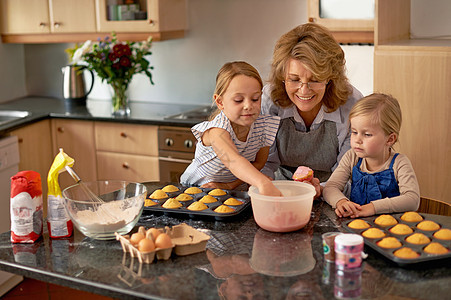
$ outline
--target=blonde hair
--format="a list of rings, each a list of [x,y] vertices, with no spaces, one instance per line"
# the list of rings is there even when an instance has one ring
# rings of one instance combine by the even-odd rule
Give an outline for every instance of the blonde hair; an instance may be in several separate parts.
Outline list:
[[[349,114],[349,121],[353,118],[359,116],[368,116],[373,124],[379,125],[387,136],[392,133],[396,133],[396,142],[398,139],[402,121],[402,114],[400,106],[397,100],[393,96],[381,93],[374,93],[367,96],[358,101],[352,108]]]
[[[243,75],[251,77],[256,79],[259,83],[261,88],[263,88],[263,82],[260,76],[258,71],[251,65],[243,61],[236,61],[232,62],[229,62],[223,65],[219,71],[216,77],[216,86],[214,92],[214,94],[221,96],[225,93],[228,87],[235,76],[239,75]],[[218,114],[220,110],[216,109],[209,118],[210,122]],[[214,96],[213,99],[214,102]]]
[[[274,103],[282,107],[287,107],[293,105],[285,89],[284,81],[287,74],[287,67],[290,59],[295,59],[300,61],[314,76],[319,81],[328,81],[322,102],[327,107],[329,112],[333,112],[340,106],[346,103],[348,97],[352,91],[346,75],[345,58],[343,50],[333,37],[329,30],[322,26],[315,23],[307,23],[294,28],[282,36],[275,45],[272,64],[269,81],[272,87],[271,94]]]

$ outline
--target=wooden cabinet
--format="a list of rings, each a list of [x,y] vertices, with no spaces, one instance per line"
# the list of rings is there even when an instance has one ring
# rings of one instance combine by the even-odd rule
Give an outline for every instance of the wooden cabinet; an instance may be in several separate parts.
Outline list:
[[[421,196],[425,198],[439,200],[451,203],[449,195],[451,191],[449,166],[451,166],[451,139],[449,139],[449,130],[451,123],[451,40],[439,39],[411,39],[409,34],[410,30],[410,0],[377,0],[376,6],[375,48],[374,57],[374,91],[392,94],[400,103],[403,114],[403,122],[399,140],[396,150],[407,155],[412,162],[420,185]]]
[[[158,140],[158,126],[100,122],[95,122],[95,139],[97,158],[97,172],[99,180],[111,179],[135,181],[137,182],[154,181],[159,181]]]
[[[56,156],[60,148],[63,148],[64,152],[74,159],[75,161],[73,168],[83,181],[88,181],[97,180],[97,168],[94,137],[94,122],[92,121],[69,120],[63,119],[52,119],[53,156]],[[74,181],[67,172],[63,172],[59,176],[60,187],[63,188],[74,184]]]
[[[9,34],[60,33],[92,32],[96,32],[95,11],[94,0],[79,0],[75,1],[71,0],[1,0],[2,22],[2,33]]]
[[[156,41],[183,37],[186,29],[186,0],[137,0],[142,8],[146,13],[146,19],[129,21],[110,21],[108,14],[108,0],[0,0],[1,10],[2,39],[3,43],[58,43],[81,42],[103,38],[112,32],[116,32],[119,40],[138,41],[146,40],[150,36]]]
[[[50,131],[50,120],[44,120],[12,131],[8,134],[13,135],[18,137],[20,158],[19,169],[20,171],[31,170],[38,172],[41,176],[41,181],[43,192],[44,205],[46,208],[47,186],[47,178],[48,172],[53,161],[52,145]]]

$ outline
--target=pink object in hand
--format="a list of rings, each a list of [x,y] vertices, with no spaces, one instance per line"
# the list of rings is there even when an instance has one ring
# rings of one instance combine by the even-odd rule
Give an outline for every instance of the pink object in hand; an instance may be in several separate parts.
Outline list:
[[[311,181],[313,178],[313,170],[308,167],[304,166],[299,166],[293,175],[292,179],[296,181],[301,181],[299,182],[307,181]]]

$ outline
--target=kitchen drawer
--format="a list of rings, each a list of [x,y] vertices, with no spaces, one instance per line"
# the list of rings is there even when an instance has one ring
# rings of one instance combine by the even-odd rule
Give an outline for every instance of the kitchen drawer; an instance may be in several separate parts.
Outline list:
[[[135,155],[116,153],[97,151],[97,172],[99,180],[115,179],[118,180],[125,180],[137,182],[159,181],[159,162],[158,157],[152,157],[139,155]]]
[[[123,153],[144,155],[151,156],[158,156],[158,126],[117,123],[103,122],[95,122],[95,142],[97,151],[107,151]]]

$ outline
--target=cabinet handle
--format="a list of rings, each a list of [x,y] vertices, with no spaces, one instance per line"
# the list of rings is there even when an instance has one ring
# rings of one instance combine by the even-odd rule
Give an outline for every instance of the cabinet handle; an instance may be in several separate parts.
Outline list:
[[[123,168],[125,169],[129,169],[129,164],[126,162],[125,161],[122,165]]]
[[[57,130],[58,132],[63,133],[64,132],[64,128],[62,127],[58,127]]]
[[[47,26],[47,24],[43,22],[40,22],[39,25],[39,27],[43,28]]]
[[[124,132],[121,132],[120,135],[121,137],[126,138],[129,136]]]
[[[23,143],[23,138],[18,138],[18,143]]]
[[[54,22],[54,26],[55,28],[59,28],[62,24],[61,22]]]
[[[150,18],[148,22],[150,26],[155,26],[155,21],[151,19]]]

